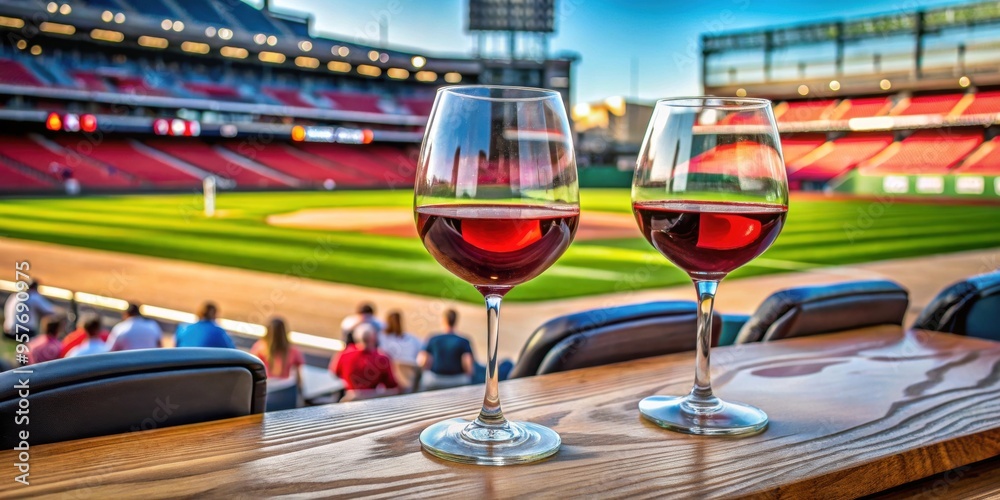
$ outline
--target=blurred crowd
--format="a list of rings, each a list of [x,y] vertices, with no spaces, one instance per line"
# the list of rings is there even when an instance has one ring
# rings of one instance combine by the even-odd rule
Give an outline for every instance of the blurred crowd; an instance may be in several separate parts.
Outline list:
[[[363,303],[339,324],[345,348],[333,355],[328,366],[329,372],[343,381],[348,399],[454,387],[470,384],[477,373],[481,379],[484,368],[476,363],[470,341],[456,330],[459,315],[453,308],[444,312],[440,330],[423,341],[405,330],[402,312],[390,311],[383,320],[376,315],[374,304]],[[70,326],[66,315],[38,292],[38,282],[31,282],[19,301],[18,294],[10,294],[4,306],[4,335],[20,342],[27,339],[27,363],[31,364],[108,352],[167,347],[171,344],[157,321],[143,316],[139,304],[129,303],[122,313],[120,321],[107,331],[97,312],[83,312],[78,316],[75,328]],[[284,319],[275,316],[268,321],[265,335],[253,344],[249,352],[259,358],[265,366],[269,379],[295,379],[301,383],[305,358],[302,351],[289,341],[289,327]],[[232,338],[218,323],[219,307],[211,302],[206,302],[197,310],[197,322],[178,325],[173,338],[172,347],[236,348]],[[511,366],[509,361],[500,366],[501,379]]]

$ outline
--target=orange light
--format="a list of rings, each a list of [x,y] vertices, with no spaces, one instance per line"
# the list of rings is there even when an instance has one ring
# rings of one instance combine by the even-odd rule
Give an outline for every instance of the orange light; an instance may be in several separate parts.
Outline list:
[[[305,128],[302,126],[294,126],[291,131],[291,137],[293,141],[299,142],[304,141],[306,134]]]
[[[363,138],[362,140],[363,144],[369,144],[373,141],[374,135],[372,130],[368,129],[364,129],[362,132],[362,136]]]
[[[95,116],[91,114],[85,114],[81,116],[80,121],[81,130],[85,132],[95,132],[97,129],[97,120]]]
[[[46,129],[53,131],[60,131],[62,128],[62,121],[59,115],[53,112],[49,114],[46,120]]]

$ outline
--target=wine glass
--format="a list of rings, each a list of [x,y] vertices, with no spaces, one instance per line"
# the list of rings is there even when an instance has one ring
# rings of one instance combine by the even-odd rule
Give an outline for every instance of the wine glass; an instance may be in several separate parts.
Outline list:
[[[488,320],[488,353],[485,397],[478,417],[472,421],[457,419],[437,423],[422,431],[420,441],[425,451],[450,461],[487,465],[504,465],[531,462],[556,454],[562,441],[556,432],[538,424],[508,421],[502,412],[498,389],[498,333],[501,298],[515,286],[535,278],[553,264],[569,246],[575,234],[579,217],[578,183],[572,136],[560,93],[541,89],[494,86],[451,86],[438,90],[423,141],[415,184],[414,210],[418,234],[429,253],[447,270],[474,286],[485,298]]]
[[[664,428],[692,434],[733,435],[762,431],[769,420],[763,410],[741,403],[720,400],[711,389],[709,356],[714,298],[720,281],[731,272],[763,253],[779,235],[787,215],[788,189],[780,142],[770,102],[764,99],[700,97],[658,100],[639,155],[632,188],[633,211],[641,231],[653,247],[693,278],[698,298],[696,370],[694,387],[686,397],[650,396],[638,404],[642,416]]]

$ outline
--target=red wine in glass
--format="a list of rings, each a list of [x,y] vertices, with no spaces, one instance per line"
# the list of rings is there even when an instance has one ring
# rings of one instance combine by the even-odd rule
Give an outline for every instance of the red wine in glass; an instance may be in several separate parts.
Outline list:
[[[553,264],[569,246],[577,229],[579,214],[579,207],[471,204],[421,206],[415,210],[419,235],[431,255],[449,271],[483,291],[492,289],[504,290],[533,279]]]
[[[646,201],[633,203],[634,212],[641,232],[654,248],[690,275],[698,277],[722,277],[757,257],[771,245],[781,231],[787,212],[787,206],[758,203],[680,201]]]

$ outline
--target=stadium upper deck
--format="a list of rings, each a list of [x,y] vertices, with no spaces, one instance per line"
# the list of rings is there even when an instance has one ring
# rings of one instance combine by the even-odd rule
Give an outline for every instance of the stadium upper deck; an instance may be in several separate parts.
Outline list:
[[[386,187],[412,182],[414,151],[438,86],[460,82],[537,86],[561,91],[569,107],[571,59],[511,60],[432,56],[415,50],[378,47],[361,39],[350,41],[312,36],[309,17],[256,8],[241,0],[0,0],[0,109],[0,191],[59,190],[70,176],[86,190],[189,189],[208,176],[224,177],[222,185],[244,188],[347,187]]]

